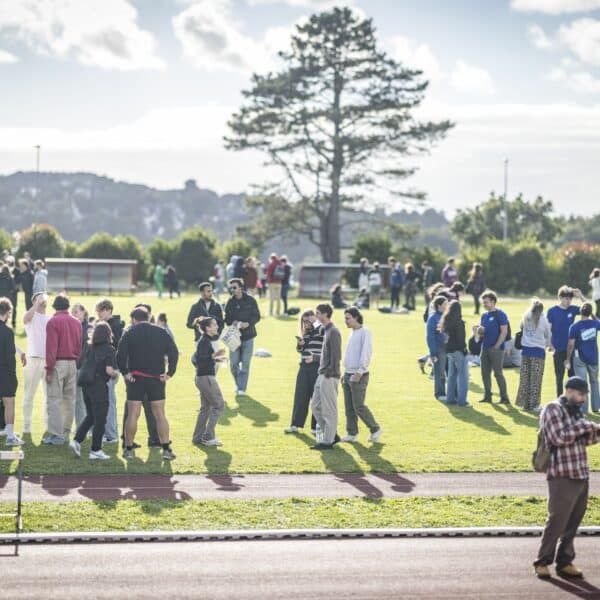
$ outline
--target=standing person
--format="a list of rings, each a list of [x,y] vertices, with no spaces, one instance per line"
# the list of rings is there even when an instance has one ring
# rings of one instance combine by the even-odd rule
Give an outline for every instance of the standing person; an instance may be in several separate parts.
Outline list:
[[[166,269],[166,279],[169,291],[169,296],[172,300],[173,294],[177,294],[178,297],[181,297],[181,295],[177,273],[175,268],[173,265],[169,264]]]
[[[585,419],[582,410],[583,404],[587,401],[588,387],[586,381],[578,377],[572,377],[566,382],[564,393],[556,400],[546,405],[541,415],[540,423],[547,448],[551,449],[547,475],[549,496],[548,501],[548,515],[534,567],[536,575],[543,579],[551,578],[548,566],[556,562],[557,575],[571,577],[583,577],[583,572],[572,564],[575,557],[574,540],[578,529],[587,509],[589,486],[589,469],[586,447],[597,443],[600,430],[600,426]],[[556,547],[559,541],[558,552]]]
[[[81,384],[86,410],[86,416],[78,427],[73,440],[70,445],[77,457],[81,455],[81,445],[89,431],[93,427],[91,449],[89,455],[89,460],[106,460],[110,458],[102,449],[102,445],[109,406],[109,396],[108,381],[115,379],[118,375],[116,368],[116,355],[113,343],[111,327],[105,321],[98,321],[94,327],[90,346],[87,350],[82,371],[87,370],[88,362],[93,365],[93,378]]]
[[[12,318],[12,326],[13,330],[16,330],[16,321],[18,306],[18,293],[21,287],[21,270],[16,266],[14,256],[8,256],[6,261],[9,269],[10,274],[13,280],[13,292],[10,298],[13,305]]]
[[[324,332],[321,325],[317,320],[314,310],[307,310],[302,313],[300,320],[300,336],[296,336],[296,349],[300,354],[300,367],[297,373],[291,422],[290,426],[285,429],[285,433],[295,433],[304,428],[319,369],[320,359],[322,351]],[[311,422],[311,431],[316,431],[316,421],[313,414]]]
[[[237,395],[246,395],[251,359],[253,354],[254,340],[257,334],[256,326],[261,317],[257,302],[254,298],[243,291],[243,280],[235,278],[229,281],[229,288],[231,296],[225,307],[225,321],[227,325],[232,325],[240,329],[241,339],[241,345],[237,350],[230,352],[230,368],[235,382]]]
[[[584,380],[589,380],[591,391],[591,399],[592,409],[594,413],[600,412],[600,398],[598,378],[598,349],[597,336],[600,329],[600,322],[593,317],[593,305],[589,302],[585,302],[581,307],[581,319],[569,328],[569,338],[565,368],[569,370],[571,361],[576,375]],[[584,413],[588,413],[588,405],[587,400],[584,405]]]
[[[472,296],[474,301],[475,315],[480,315],[480,297],[487,287],[483,275],[483,271],[481,263],[475,262],[473,265],[469,274],[465,291]]]
[[[558,299],[559,303],[548,310],[547,315],[547,319],[551,328],[551,349],[553,352],[553,359],[556,382],[556,394],[558,398],[562,394],[565,374],[565,363],[567,356],[568,339],[570,326],[575,322],[575,318],[580,312],[580,307],[572,303],[575,296],[584,301],[585,301],[580,291],[565,285],[558,289]],[[568,372],[569,377],[575,374],[573,372]]]
[[[219,299],[221,294],[224,290],[225,282],[225,268],[221,259],[215,265],[213,269],[214,285],[214,289],[217,299]]]
[[[151,405],[152,413],[155,419],[161,446],[163,460],[172,460],[177,458],[171,448],[169,425],[165,413],[166,383],[175,375],[179,354],[174,342],[164,330],[149,322],[149,313],[144,307],[138,307],[132,312],[131,317],[133,325],[123,333],[117,352],[117,364],[126,381],[128,414],[125,430],[125,446],[123,457],[128,460],[134,457],[134,441],[143,400],[146,396]]]
[[[264,298],[266,295],[267,282],[266,275],[266,271],[264,266],[261,261],[257,261],[256,265],[257,273],[257,280],[258,294],[260,298]]]
[[[69,313],[70,301],[66,295],[59,294],[54,298],[53,307],[56,312],[52,318],[48,321],[46,329],[46,365],[48,428],[49,435],[41,441],[45,445],[62,445],[68,441],[73,421],[76,394],[77,372],[77,362],[80,358],[82,345],[82,327],[80,322]]]
[[[333,308],[328,304],[319,304],[316,310],[316,317],[323,327],[324,338],[318,374],[311,402],[311,408],[317,424],[317,443],[310,449],[321,450],[331,449],[340,439],[336,432],[338,419],[337,402],[340,373],[341,349],[341,335],[339,329],[332,323]]]
[[[9,268],[6,264],[4,265],[0,264],[0,297],[8,298],[11,302],[11,314],[13,309],[12,306],[12,300],[14,293],[15,284],[10,272]]]
[[[399,307],[400,297],[404,282],[404,271],[395,258],[392,256],[388,258],[388,263],[390,270],[390,281],[391,303],[391,307],[392,311],[398,311]]]
[[[529,412],[539,412],[540,408],[542,385],[545,363],[546,348],[550,346],[550,327],[543,312],[544,308],[540,299],[534,298],[529,309],[524,314],[520,324],[522,332],[522,360],[520,370],[520,379],[516,404]]]
[[[382,429],[365,403],[366,393],[369,381],[369,367],[372,356],[372,332],[363,325],[364,319],[360,311],[355,306],[345,309],[344,315],[346,326],[352,330],[347,343],[344,359],[344,374],[342,382],[346,420],[346,428],[347,434],[340,441],[354,443],[358,438],[358,420],[359,416],[370,432],[369,442],[377,443],[382,434]]]
[[[203,282],[199,284],[200,299],[190,307],[186,323],[186,327],[190,329],[194,329],[195,338],[194,339],[196,343],[202,335],[196,324],[197,319],[201,317],[210,317],[214,318],[218,326],[218,336],[222,332],[224,324],[223,312],[220,304],[215,301],[213,297],[213,286],[208,282]]]
[[[360,259],[359,265],[358,284],[358,290],[369,288],[369,272],[370,270],[368,260],[366,257]]]
[[[427,291],[433,284],[433,268],[429,262],[430,261],[424,260],[421,266],[422,276],[422,285],[425,295]],[[425,303],[428,305],[431,299],[427,300],[426,298]]]
[[[287,256],[283,255],[280,260],[283,265],[284,271],[284,275],[281,286],[281,297],[283,304],[283,311],[284,315],[287,315],[288,309],[288,296],[291,285],[292,270],[292,266],[289,262]]]
[[[164,290],[164,270],[163,261],[159,260],[154,269],[153,278],[154,284],[157,291],[158,297],[161,298]]]
[[[595,268],[590,275],[589,283],[592,290],[592,300],[595,304],[596,316],[600,320],[600,268]]]
[[[8,320],[11,316],[12,304],[9,298],[0,297],[0,399],[3,403],[4,419],[5,424],[4,431],[6,435],[5,446],[12,446],[22,445],[23,442],[14,431],[15,413],[15,398],[18,385],[16,370],[16,351],[14,333],[7,325]],[[24,354],[21,361],[25,361]]]
[[[75,303],[71,308],[71,314],[81,323],[82,329],[82,344],[80,357],[77,363],[77,379],[79,382],[79,374],[87,351],[89,347],[89,337],[93,328],[89,320],[89,316],[85,307],[79,303]],[[76,428],[80,426],[87,414],[87,410],[85,402],[84,393],[82,387],[78,384],[76,387],[76,394],[74,415]]]
[[[481,354],[481,373],[484,389],[484,398],[479,402],[492,403],[491,375],[493,370],[500,394],[500,404],[510,404],[505,378],[503,373],[504,343],[508,336],[509,321],[505,312],[497,308],[497,295],[492,291],[488,290],[480,297],[485,311],[481,318],[480,324],[484,329]]]
[[[276,254],[272,253],[269,260],[270,261],[267,268],[267,278],[269,294],[269,316],[273,316],[273,310],[275,305],[276,315],[280,316],[281,306],[281,287],[285,274],[284,266],[278,258]]]
[[[455,259],[451,256],[448,260],[441,273],[441,280],[448,289],[454,282],[458,280],[458,275],[455,264]]]
[[[224,410],[225,403],[216,376],[215,363],[224,358],[225,352],[224,348],[214,351],[213,340],[218,334],[218,323],[213,317],[204,317],[199,320],[199,328],[202,334],[197,344],[196,355],[196,373],[195,382],[200,394],[201,405],[193,434],[192,443],[209,446],[221,446],[222,442],[216,437],[215,427]]]
[[[462,407],[471,407],[467,400],[469,381],[469,365],[467,357],[466,332],[465,322],[462,318],[462,306],[458,300],[451,300],[447,304],[438,326],[440,332],[447,336],[445,347],[448,365],[447,391],[446,400],[447,405],[456,404]]]
[[[163,312],[158,314],[156,322],[157,326],[165,330],[170,337],[175,341],[174,335],[171,329],[168,324],[168,319],[167,314]]]
[[[375,262],[372,268],[368,274],[368,286],[370,298],[375,304],[376,308],[379,308],[379,303],[381,296],[382,280],[382,276],[379,263]]]
[[[448,303],[448,299],[442,296],[437,296],[433,301],[433,307],[434,311],[429,316],[427,320],[427,334],[426,339],[429,351],[429,356],[430,360],[433,365],[434,385],[434,394],[435,398],[442,401],[446,401],[445,383],[446,365],[445,335],[440,330],[439,323]]]
[[[23,422],[23,434],[31,433],[31,428],[34,400],[38,387],[41,381],[43,394],[43,408],[44,420],[47,421],[47,391],[45,375],[46,335],[46,326],[51,317],[46,314],[47,306],[47,297],[45,293],[38,293],[33,296],[32,305],[23,316],[23,322],[27,340],[27,360],[24,370]]]
[[[404,287],[405,293],[405,302],[404,307],[408,310],[416,310],[416,296],[418,288],[418,275],[412,263],[408,262],[405,266],[405,283]]]
[[[105,425],[104,442],[109,443],[117,442],[119,438],[118,429],[117,404],[116,386],[119,376],[119,372],[115,365],[115,374],[107,380],[108,394],[108,412]],[[112,345],[116,352],[125,327],[125,322],[121,319],[120,315],[113,315],[114,306],[111,300],[107,298],[102,298],[96,303],[95,308],[96,315],[99,320],[107,323],[110,327],[112,334]]]
[[[244,281],[246,290],[250,295],[255,296],[257,295],[258,278],[258,274],[256,266],[256,261],[252,256],[246,259],[244,266]]]
[[[20,261],[21,269],[21,285],[23,292],[25,302],[26,310],[29,310],[32,306],[33,285],[34,279],[33,271],[31,270],[29,261],[23,259]]]
[[[34,294],[47,291],[47,281],[48,273],[42,260],[36,260],[34,264],[34,279],[32,293]]]

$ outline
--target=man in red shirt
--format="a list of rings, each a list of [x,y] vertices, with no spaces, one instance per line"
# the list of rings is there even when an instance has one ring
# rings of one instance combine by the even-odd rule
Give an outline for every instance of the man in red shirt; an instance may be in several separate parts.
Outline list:
[[[69,435],[73,421],[77,380],[77,362],[80,356],[82,345],[82,330],[81,323],[69,313],[70,302],[66,295],[57,295],[52,305],[56,312],[46,325],[46,370],[47,392],[48,430],[50,435],[42,440],[42,444],[53,445],[60,445],[69,441]]]
[[[273,311],[274,305],[276,302],[276,315],[280,317],[281,311],[281,289],[282,283],[285,277],[285,269],[283,263],[278,259],[277,255],[274,253],[270,255],[270,260],[267,269],[267,277],[269,297],[269,316],[273,316]]]

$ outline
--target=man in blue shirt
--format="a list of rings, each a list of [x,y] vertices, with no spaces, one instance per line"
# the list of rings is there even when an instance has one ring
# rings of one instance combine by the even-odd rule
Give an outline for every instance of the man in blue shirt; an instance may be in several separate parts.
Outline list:
[[[484,389],[484,398],[479,402],[492,403],[491,375],[493,371],[500,393],[500,404],[510,404],[508,396],[506,382],[503,372],[504,343],[508,335],[508,318],[505,312],[496,308],[497,296],[494,291],[487,291],[480,297],[485,311],[481,317],[481,325],[484,329],[481,353],[481,372]]]
[[[434,312],[429,317],[427,321],[427,343],[429,350],[430,359],[433,365],[434,381],[434,394],[437,399],[442,401],[446,400],[445,387],[446,355],[445,348],[445,335],[438,328],[441,317],[448,303],[448,299],[442,296],[438,296],[433,300]]]
[[[585,299],[579,289],[574,289],[565,285],[558,290],[558,297],[559,303],[548,310],[547,315],[547,319],[551,328],[551,342],[556,382],[557,398],[563,394],[563,386],[565,374],[565,363],[567,356],[567,349],[570,327],[575,322],[575,318],[580,312],[580,307],[572,304],[573,299],[576,295],[583,303]],[[574,371],[571,370],[567,375],[574,376]]]
[[[581,319],[570,327],[565,368],[570,368],[571,357],[573,361],[573,367],[577,376],[584,380],[589,379],[591,394],[592,411],[596,413],[600,412],[600,399],[598,379],[598,351],[597,336],[600,329],[600,322],[593,317],[593,305],[589,302],[585,302],[581,308]],[[586,399],[584,406],[584,413],[588,414],[588,400]]]

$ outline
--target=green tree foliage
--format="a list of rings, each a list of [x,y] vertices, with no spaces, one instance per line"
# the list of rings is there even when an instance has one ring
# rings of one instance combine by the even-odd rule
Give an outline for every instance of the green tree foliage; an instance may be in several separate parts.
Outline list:
[[[20,236],[18,253],[21,257],[25,252],[29,252],[34,260],[40,258],[60,258],[64,256],[65,242],[55,228],[45,223],[40,225],[35,225],[21,232]]]
[[[575,216],[569,217],[565,224],[563,233],[558,242],[562,245],[577,241],[587,242],[589,244],[600,244],[600,213],[591,217]]]
[[[156,238],[147,248],[148,259],[151,266],[156,265],[161,260],[166,264],[170,263],[175,252],[175,242],[168,241],[161,238]]]
[[[213,267],[217,259],[216,252],[217,242],[214,236],[198,227],[184,231],[176,241],[172,258],[172,262],[177,270],[179,278],[190,284],[196,284],[207,280],[211,276]]]
[[[417,122],[412,113],[423,100],[428,83],[419,71],[410,69],[392,59],[379,49],[372,21],[347,8],[335,8],[330,11],[315,14],[296,28],[291,40],[291,50],[279,54],[285,66],[280,72],[252,76],[252,88],[244,92],[245,103],[229,122],[230,133],[226,140],[227,148],[235,150],[255,149],[265,153],[268,163],[281,169],[285,182],[266,186],[248,205],[257,215],[252,231],[256,234],[274,236],[293,233],[305,237],[318,247],[324,262],[340,262],[340,212],[358,207],[367,192],[371,198],[374,190],[385,185],[402,198],[423,201],[424,195],[414,190],[400,191],[397,183],[413,174],[415,167],[407,163],[407,158],[424,151],[444,136],[452,124],[448,122]]]
[[[585,295],[589,289],[589,276],[594,268],[600,267],[600,245],[588,244],[584,242],[576,242],[563,247],[560,251],[563,263],[564,283],[580,289]]]
[[[508,237],[509,241],[517,242],[526,239],[534,240],[543,247],[551,244],[560,234],[564,224],[561,218],[553,216],[553,204],[539,196],[532,202],[526,202],[520,194],[512,201],[508,201]],[[484,246],[489,240],[503,240],[503,218],[504,212],[503,199],[492,193],[489,199],[481,205],[474,208],[462,209],[458,211],[451,227],[451,232],[465,244],[472,247]]]
[[[235,237],[228,241],[227,241],[220,246],[217,253],[219,258],[225,262],[229,261],[230,257],[235,255],[247,258],[251,256],[256,256],[258,253],[254,245],[250,242],[240,237]]]
[[[100,232],[95,234],[79,247],[78,256],[82,258],[109,259],[125,259],[129,258],[119,243],[119,239],[114,237],[109,234],[104,232]]]
[[[533,293],[545,287],[546,277],[546,258],[540,250],[539,245],[529,242],[524,242],[513,249],[511,262],[513,273],[513,289],[518,292],[529,293]]]
[[[6,250],[11,251],[12,247],[12,239],[9,233],[5,229],[0,228],[0,250]]]
[[[386,264],[388,259],[392,254],[392,243],[389,237],[384,234],[368,234],[360,237],[356,240],[353,252],[350,259],[352,263],[358,263],[363,256],[368,259],[371,264],[376,261],[382,264]]]

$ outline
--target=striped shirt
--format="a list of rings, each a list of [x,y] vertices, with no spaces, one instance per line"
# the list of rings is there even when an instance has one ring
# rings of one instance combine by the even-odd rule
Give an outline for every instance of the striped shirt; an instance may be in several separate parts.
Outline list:
[[[303,364],[306,357],[313,355],[313,364],[319,364],[322,351],[324,336],[324,331],[322,325],[316,325],[309,333],[303,336],[304,343],[302,346],[298,345],[296,350],[301,353],[301,364]]]
[[[583,417],[581,412],[573,416],[568,410],[566,398],[562,397],[557,400],[548,404],[544,409],[540,417],[540,425],[543,430],[547,447],[550,448],[550,463],[547,473],[548,478],[562,477],[570,479],[589,479],[589,470],[586,446],[598,443],[599,426]]]

